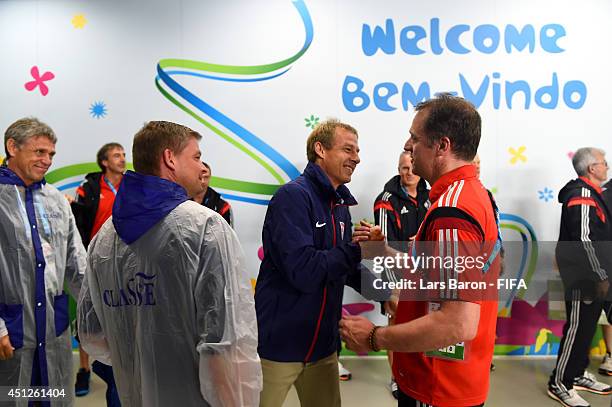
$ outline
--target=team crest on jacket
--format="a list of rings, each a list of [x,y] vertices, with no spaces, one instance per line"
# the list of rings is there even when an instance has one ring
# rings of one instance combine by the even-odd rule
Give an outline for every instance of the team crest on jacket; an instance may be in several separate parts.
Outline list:
[[[345,223],[343,222],[339,222],[340,226],[340,229],[341,239],[343,239],[345,230]]]

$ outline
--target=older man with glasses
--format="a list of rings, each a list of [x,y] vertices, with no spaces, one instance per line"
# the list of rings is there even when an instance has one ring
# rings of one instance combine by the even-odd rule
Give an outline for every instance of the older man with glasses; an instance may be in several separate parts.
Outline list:
[[[610,254],[610,242],[612,235],[611,215],[603,197],[601,185],[606,181],[608,166],[604,158],[605,151],[595,148],[588,147],[577,150],[572,160],[578,178],[567,183],[559,194],[559,202],[563,205],[562,210],[559,241],[556,248],[556,258],[565,290],[566,311],[567,321],[564,327],[556,365],[549,380],[548,395],[565,406],[578,407],[588,407],[589,403],[576,393],[576,389],[604,395],[612,393],[612,387],[596,380],[595,376],[586,370],[589,363],[588,353],[601,311],[609,304],[609,277],[612,266],[612,258]]]

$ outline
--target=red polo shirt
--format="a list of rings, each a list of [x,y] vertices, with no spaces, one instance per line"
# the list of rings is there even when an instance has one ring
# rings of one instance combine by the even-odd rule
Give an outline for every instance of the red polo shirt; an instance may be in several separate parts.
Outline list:
[[[465,355],[462,361],[429,356],[422,352],[416,353],[395,352],[393,368],[394,376],[402,392],[419,401],[439,407],[462,407],[478,405],[486,401],[489,385],[489,372],[494,348],[497,311],[497,301],[489,300],[466,300],[480,304],[480,318],[476,337],[465,344]],[[479,180],[474,166],[466,165],[445,174],[435,182],[430,191],[430,199],[432,203],[423,223],[425,225],[428,217],[436,207],[455,207],[465,212],[478,222],[484,234],[484,241],[492,247],[498,236],[498,231],[494,213],[488,193]],[[476,232],[473,225],[449,217],[432,220],[425,231],[419,231],[416,240],[440,243],[457,242],[483,242],[482,235]],[[429,312],[430,301],[400,301],[396,317],[396,324],[408,322],[424,316]],[[499,256],[496,257],[492,268],[499,267]],[[460,295],[451,298],[465,298]]]

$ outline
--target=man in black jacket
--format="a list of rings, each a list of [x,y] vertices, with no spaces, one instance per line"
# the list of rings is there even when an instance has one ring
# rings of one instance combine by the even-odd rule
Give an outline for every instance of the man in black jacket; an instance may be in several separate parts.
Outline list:
[[[425,180],[412,172],[412,161],[410,153],[403,151],[399,156],[398,170],[399,174],[391,178],[385,185],[383,191],[376,199],[374,205],[374,212],[375,224],[381,226],[382,232],[386,237],[389,245],[400,251],[408,252],[408,242],[414,238],[429,206],[429,191]],[[390,384],[390,391],[397,400],[399,392],[397,384],[392,376]],[[393,271],[385,270],[383,278],[387,281],[397,281],[398,279]],[[388,357],[391,367],[393,363],[393,351],[387,351]],[[393,318],[389,317],[389,325],[393,324]]]
[[[399,159],[398,170],[399,174],[390,179],[385,185],[383,192],[375,199],[374,210],[375,224],[380,225],[383,233],[389,242],[407,242],[415,235],[429,206],[428,197],[428,190],[425,180],[412,172],[412,164],[409,152],[402,152]],[[404,251],[408,248],[399,247],[396,249]]]
[[[602,325],[603,336],[606,349],[606,353],[598,370],[601,375],[612,376],[612,325]],[[609,211],[612,213],[612,179],[602,187],[603,191],[602,195]],[[612,319],[612,303],[607,303],[607,308],[603,310],[607,315],[608,319]]]
[[[202,181],[203,191],[194,197],[194,201],[199,203],[213,210],[221,215],[226,220],[229,225],[233,227],[233,216],[231,206],[228,202],[223,199],[219,193],[209,186],[210,180],[212,173],[210,166],[207,163],[203,162],[205,169],[204,175],[202,177]]]
[[[583,390],[598,394],[612,394],[612,387],[596,380],[595,376],[585,370],[588,365],[588,354],[591,342],[597,326],[597,321],[608,297],[609,285],[609,274],[612,268],[609,245],[612,235],[612,228],[609,211],[603,199],[601,185],[607,178],[608,165],[604,158],[604,151],[594,148],[582,148],[577,150],[572,160],[573,165],[579,178],[569,182],[559,193],[559,202],[563,204],[559,240],[556,250],[556,258],[566,294],[566,311],[567,321],[564,327],[556,365],[549,380],[548,395],[565,406],[576,407],[589,407],[588,403],[575,390]]]
[[[68,197],[83,243],[86,248],[105,221],[111,216],[114,199],[126,169],[125,151],[121,144],[113,142],[102,146],[97,154],[97,163],[101,171],[87,174],[84,183],[76,189],[76,200]],[[111,367],[95,361],[93,365],[94,372],[104,379],[108,386],[106,397],[108,406],[116,406],[120,405],[113,376]],[[89,358],[86,352],[79,345],[80,363],[80,368],[78,372],[75,387],[76,396],[85,396],[89,391],[89,381],[90,377]]]
[[[91,240],[105,221],[110,217],[116,193],[126,168],[125,152],[121,144],[112,142],[101,147],[97,154],[97,163],[101,171],[87,174],[84,183],[76,189],[76,200],[71,202],[72,210],[75,216],[76,222],[85,247],[87,248]]]

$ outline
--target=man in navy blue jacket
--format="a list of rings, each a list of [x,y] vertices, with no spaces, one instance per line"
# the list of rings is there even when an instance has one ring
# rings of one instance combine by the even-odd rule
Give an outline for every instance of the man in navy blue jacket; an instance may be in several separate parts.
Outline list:
[[[351,218],[348,207],[358,204],[344,184],[350,182],[356,166],[360,162],[357,131],[353,127],[335,120],[328,120],[318,125],[307,139],[307,156],[309,162],[302,175],[280,188],[270,202],[263,227],[264,258],[261,265],[256,287],[255,299],[259,333],[258,352],[262,360],[264,382],[260,407],[277,407],[282,405],[291,386],[295,385],[302,406],[340,406],[337,354],[340,342],[338,330],[345,284],[360,291],[361,275],[360,271],[361,251],[359,244],[351,241]]]

